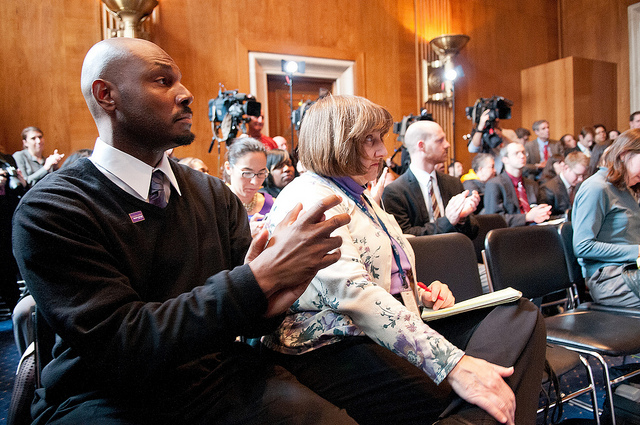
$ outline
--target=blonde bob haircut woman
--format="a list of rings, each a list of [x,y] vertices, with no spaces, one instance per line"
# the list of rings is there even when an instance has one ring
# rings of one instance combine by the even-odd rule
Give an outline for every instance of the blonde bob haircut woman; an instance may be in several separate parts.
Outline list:
[[[363,145],[366,137],[374,132],[379,132],[383,135],[388,132],[393,123],[391,114],[385,109],[362,97],[341,95],[329,95],[319,100],[308,109],[302,121],[299,137],[299,156],[302,163],[307,169],[323,176],[335,177],[361,175],[367,172],[361,160],[364,155]]]

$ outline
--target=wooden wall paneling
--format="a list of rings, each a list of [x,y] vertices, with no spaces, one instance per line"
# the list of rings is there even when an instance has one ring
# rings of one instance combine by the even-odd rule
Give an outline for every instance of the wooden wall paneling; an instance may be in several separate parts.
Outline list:
[[[577,134],[583,126],[592,126],[598,117],[606,127],[608,121],[614,121],[616,116],[616,64],[582,58],[569,57],[531,68],[522,70],[523,118],[532,122],[539,119],[548,119],[550,126],[551,138],[558,139],[565,133]]]
[[[638,0],[557,0],[561,3],[562,37],[562,48],[564,56],[572,56],[615,63],[617,67],[616,97],[617,101],[617,117],[613,124],[607,126],[623,131],[628,129],[628,119],[630,112],[630,103],[629,96],[630,90],[638,90],[638,88],[630,88],[629,81],[629,48],[627,7],[638,2]],[[596,119],[594,123],[604,120]],[[607,115],[603,108],[602,113]]]
[[[564,134],[574,132],[574,113],[575,109],[573,72],[574,66],[572,58],[565,58],[522,70],[522,102],[520,106],[525,127],[530,128],[535,121],[543,119],[549,121],[551,138],[557,140]],[[532,138],[536,138],[533,131]]]
[[[603,124],[607,128],[616,128],[617,116],[617,80],[616,75],[617,67],[616,63],[573,57],[574,67],[574,100],[575,114],[574,131],[576,135],[583,126],[592,126],[596,124]]]

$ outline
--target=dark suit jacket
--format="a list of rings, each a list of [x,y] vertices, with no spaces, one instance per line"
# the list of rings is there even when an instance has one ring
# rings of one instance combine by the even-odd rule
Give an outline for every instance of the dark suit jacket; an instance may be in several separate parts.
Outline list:
[[[559,175],[548,181],[540,187],[539,198],[539,203],[545,203],[551,205],[552,208],[551,215],[562,215],[569,209],[572,207],[569,194]]]
[[[512,227],[526,225],[526,219],[525,214],[520,213],[520,206],[516,192],[510,178],[505,172],[487,181],[485,188],[484,202],[485,208],[484,214],[503,214],[508,226]],[[523,177],[523,180],[529,203],[534,204],[538,202],[537,197],[539,189],[537,183],[530,179]]]
[[[479,214],[483,212],[484,204],[484,194],[486,182],[483,182],[477,179],[470,179],[472,180],[467,180],[463,182],[463,186],[465,190],[469,190],[470,193],[475,190],[480,196],[481,200],[476,209],[475,214]]]
[[[478,225],[476,219],[469,215],[461,224],[453,226],[446,217],[440,217],[433,223],[429,223],[429,215],[419,182],[409,168],[405,173],[386,187],[382,197],[384,207],[387,212],[394,215],[404,233],[418,236],[454,232],[460,232],[473,239],[478,233]],[[436,171],[436,177],[443,203],[446,207],[452,197],[464,191],[462,184],[459,179]]]
[[[531,179],[536,179],[542,170],[537,168],[534,164],[540,163],[541,160],[538,143],[538,138],[530,141],[525,144],[525,151],[527,159],[527,164],[523,171],[523,175]],[[564,155],[562,144],[558,141],[553,140],[549,140],[549,156],[556,155],[554,154]]]
[[[588,169],[588,174],[585,179],[589,176],[593,175],[598,169],[598,165],[603,153],[613,142],[612,140],[608,139],[601,144],[596,144],[593,148],[591,154],[590,161]]]

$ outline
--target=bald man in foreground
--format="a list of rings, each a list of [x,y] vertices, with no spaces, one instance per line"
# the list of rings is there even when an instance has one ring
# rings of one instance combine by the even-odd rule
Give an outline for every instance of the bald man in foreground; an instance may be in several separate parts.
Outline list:
[[[478,222],[471,216],[480,201],[480,197],[476,191],[466,191],[459,179],[435,170],[436,164],[444,162],[448,159],[447,154],[450,146],[440,125],[432,121],[417,121],[409,126],[406,132],[404,143],[411,157],[411,163],[408,170],[385,188],[382,199],[386,211],[394,215],[404,233],[418,236],[454,232],[462,232],[473,240],[478,232]]]
[[[87,54],[82,69],[81,89],[100,133],[92,157],[46,177],[24,197],[15,215],[13,245],[21,272],[43,316],[59,337],[52,361],[45,367],[32,411],[36,423],[85,424],[354,423],[344,412],[316,395],[281,368],[262,361],[249,346],[234,341],[238,335],[255,336],[272,331],[282,318],[282,313],[299,297],[317,271],[339,259],[340,238],[329,236],[332,231],[350,221],[346,213],[323,221],[323,212],[338,203],[338,197],[329,197],[299,218],[300,205],[270,237],[265,231],[252,242],[245,210],[235,195],[218,179],[168,160],[165,150],[193,142],[191,103],[194,97],[181,83],[181,73],[174,61],[161,48],[144,40],[116,38],[97,43]]]

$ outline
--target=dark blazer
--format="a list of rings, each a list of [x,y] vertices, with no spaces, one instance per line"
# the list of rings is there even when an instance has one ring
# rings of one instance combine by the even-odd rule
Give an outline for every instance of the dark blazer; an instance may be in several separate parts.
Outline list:
[[[485,186],[484,205],[485,207],[484,214],[494,214],[496,213],[504,215],[507,225],[511,227],[526,225],[526,219],[525,214],[520,213],[520,206],[515,189],[510,178],[505,172],[487,181]],[[530,204],[538,203],[537,198],[539,189],[537,183],[530,179],[523,177],[523,181],[527,195],[528,200]]]
[[[560,215],[565,214],[566,211],[572,207],[569,194],[559,175],[540,186],[539,197],[539,203],[545,203],[552,206],[551,215]],[[578,185],[575,189],[577,193]]]
[[[463,182],[463,188],[471,193],[473,190],[477,191],[480,196],[481,200],[476,209],[475,214],[479,214],[482,213],[484,206],[484,194],[486,182],[483,182],[477,179],[471,179]]]
[[[585,180],[589,176],[593,175],[598,169],[598,165],[602,156],[604,152],[613,142],[612,140],[608,139],[601,144],[596,144],[593,148],[591,154],[590,161],[588,169],[588,176],[585,176]]]
[[[460,232],[473,239],[478,233],[478,225],[476,219],[469,215],[461,224],[453,226],[446,217],[440,217],[433,223],[429,222],[429,215],[423,195],[418,181],[410,168],[407,171],[385,188],[382,198],[385,210],[394,216],[405,234],[412,234],[418,236],[454,232]],[[452,197],[464,191],[462,184],[459,179],[436,171],[436,177],[443,203],[446,207]]]
[[[540,163],[541,160],[538,143],[538,138],[530,141],[525,144],[525,151],[527,159],[527,164],[523,171],[523,175],[531,179],[536,179],[542,170],[537,168],[534,164]],[[549,140],[549,156],[557,154],[564,156],[564,150],[561,143],[559,141]]]

